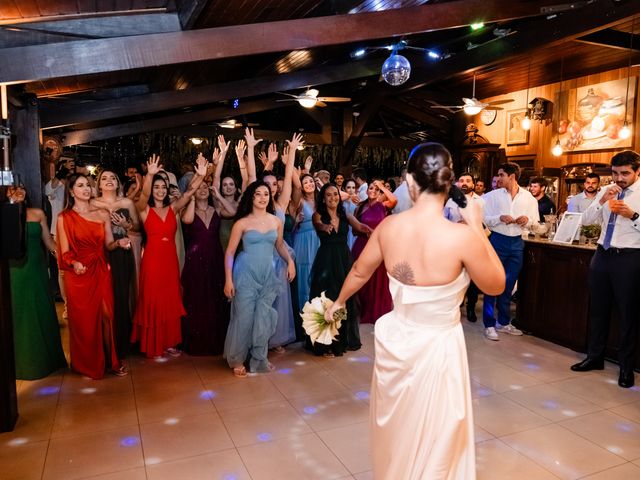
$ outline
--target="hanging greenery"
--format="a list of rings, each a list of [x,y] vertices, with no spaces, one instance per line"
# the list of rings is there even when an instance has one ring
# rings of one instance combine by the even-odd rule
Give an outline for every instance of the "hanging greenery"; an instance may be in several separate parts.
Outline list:
[[[130,166],[138,167],[153,153],[160,154],[164,168],[179,174],[183,163],[192,163],[201,151],[209,159],[218,140],[213,137],[201,137],[203,141],[200,145],[195,145],[191,142],[190,137],[164,133],[147,133],[138,135],[123,137],[92,143],[85,147],[79,146],[72,149],[81,161],[84,155],[91,163],[95,162],[96,151],[100,151],[97,160],[100,165],[121,172]],[[359,146],[355,153],[353,164],[365,168],[370,175],[384,177],[398,175],[409,154],[409,150]],[[301,165],[309,154],[314,159],[313,170],[324,169],[334,173],[340,170],[340,158],[343,147],[336,145],[306,145],[305,149],[298,153],[296,164]],[[239,177],[239,170],[233,149],[237,141],[232,140],[231,151],[228,156],[223,175],[231,175]],[[266,149],[270,142],[264,141],[256,147],[256,157],[258,172],[262,169],[257,160],[258,153]],[[283,173],[283,165],[279,162],[274,169],[278,175]],[[280,152],[286,143],[285,141],[275,141]]]

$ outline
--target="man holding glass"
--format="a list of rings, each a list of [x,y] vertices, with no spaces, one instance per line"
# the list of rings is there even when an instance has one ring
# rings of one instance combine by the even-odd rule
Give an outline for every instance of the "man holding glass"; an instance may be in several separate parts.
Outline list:
[[[619,360],[620,364],[619,387],[629,388],[634,385],[633,363],[638,331],[637,297],[640,290],[640,220],[640,153],[628,150],[614,155],[611,160],[612,179],[614,183],[603,188],[583,215],[583,224],[599,223],[602,227],[597,249],[591,261],[589,275],[590,304],[589,313],[589,334],[587,356],[585,360],[572,366],[571,370],[580,372],[594,370],[602,370],[604,366],[604,354],[608,336],[611,313],[614,302],[617,307],[620,329]]]

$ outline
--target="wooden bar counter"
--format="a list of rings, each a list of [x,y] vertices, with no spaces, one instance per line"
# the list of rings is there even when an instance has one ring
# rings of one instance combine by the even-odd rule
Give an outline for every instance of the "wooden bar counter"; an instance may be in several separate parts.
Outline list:
[[[590,261],[595,252],[595,247],[583,245],[567,245],[550,242],[546,240],[531,239],[525,241],[523,266],[518,282],[517,320],[513,323],[525,332],[580,352],[586,352],[588,332],[589,295],[588,284],[588,274]],[[619,332],[614,310],[606,353],[606,358],[617,362]],[[640,372],[640,339],[636,341],[635,370]]]

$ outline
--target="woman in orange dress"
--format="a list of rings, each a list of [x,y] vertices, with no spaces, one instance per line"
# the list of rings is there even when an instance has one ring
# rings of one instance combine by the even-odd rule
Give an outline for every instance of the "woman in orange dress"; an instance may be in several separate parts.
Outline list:
[[[169,186],[163,177],[157,173],[161,170],[160,158],[154,155],[148,162],[142,193],[136,203],[147,237],[141,265],[138,299],[133,321],[132,342],[140,341],[140,351],[150,358],[159,358],[165,353],[172,356],[178,356],[182,353],[175,347],[182,342],[181,331],[181,319],[186,313],[182,301],[180,286],[180,273],[175,243],[175,235],[177,227],[176,215],[189,203],[191,198],[202,182],[207,171],[208,163],[201,154],[197,160],[196,173],[184,195],[172,203],[168,193]]]
[[[110,217],[107,211],[90,206],[92,190],[89,180],[86,176],[80,174],[69,177],[67,184],[67,201],[65,210],[59,214],[57,222],[59,268],[65,271],[64,280],[67,297],[71,365],[72,369],[93,379],[103,378],[106,369],[110,369],[114,374],[121,376],[127,374],[115,350],[113,315],[113,297],[110,271],[106,260],[105,249],[130,248],[129,240],[125,238],[114,241],[111,229]]]

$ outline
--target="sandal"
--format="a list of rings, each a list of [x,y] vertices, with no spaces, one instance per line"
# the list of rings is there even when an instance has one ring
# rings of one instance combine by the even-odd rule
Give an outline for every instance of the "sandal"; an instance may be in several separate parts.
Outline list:
[[[275,371],[276,369],[275,365],[274,365],[271,363],[269,361],[267,365],[268,371]]]
[[[122,377],[129,375],[125,367],[126,366],[121,366],[117,369],[113,369],[112,372],[115,376]]]
[[[273,349],[273,350],[275,353],[282,354],[286,352],[285,348],[282,346],[278,346]]]
[[[176,358],[181,356],[182,354],[183,353],[179,350],[175,348],[171,347],[172,348],[168,348],[164,351],[170,356]]]
[[[327,352],[323,354],[323,357],[326,358],[335,358],[335,354],[331,352]]]
[[[239,378],[246,378],[247,376],[247,372],[245,367],[243,366],[239,366],[241,367],[234,367],[233,369],[233,375]]]

